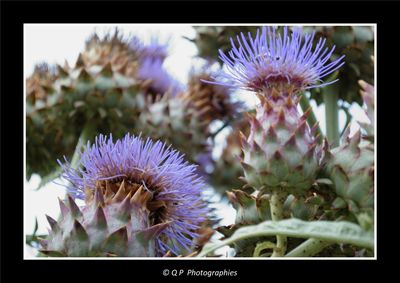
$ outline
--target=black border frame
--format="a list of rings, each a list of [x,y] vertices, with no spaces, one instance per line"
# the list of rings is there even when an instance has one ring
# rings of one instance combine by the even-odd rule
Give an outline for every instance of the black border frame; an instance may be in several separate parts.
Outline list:
[[[86,280],[110,281],[119,279],[134,280],[198,279],[194,277],[163,277],[162,269],[175,269],[238,270],[238,276],[227,278],[233,280],[250,278],[256,276],[264,280],[273,280],[274,278],[323,280],[327,277],[340,280],[344,279],[342,272],[351,272],[358,280],[366,279],[387,261],[388,257],[382,230],[390,215],[395,215],[395,198],[378,190],[378,260],[286,260],[282,261],[238,260],[111,260],[23,260],[23,251],[21,245],[23,226],[23,133],[22,129],[23,121],[23,23],[155,23],[170,22],[193,23],[226,23],[231,22],[256,23],[261,22],[282,23],[378,23],[378,93],[390,95],[391,102],[396,94],[391,94],[390,87],[396,84],[395,72],[389,71],[390,61],[385,62],[396,50],[395,35],[390,28],[396,25],[398,7],[393,3],[326,2],[322,3],[308,2],[214,2],[151,2],[129,3],[123,1],[105,2],[30,2],[1,2],[1,140],[1,208],[1,276],[2,282],[16,281],[27,275],[32,282],[49,282],[61,279],[85,281]],[[388,163],[381,163],[382,143],[393,139],[384,139],[382,135],[385,125],[394,126],[384,122],[384,117],[396,112],[395,108],[384,113],[378,120],[379,138],[378,149],[378,187],[384,190],[396,190],[383,175],[390,176]],[[378,95],[378,114],[387,100]],[[191,9],[197,12],[188,14],[183,13]],[[387,103],[391,107],[395,107],[395,102]],[[316,275],[317,270],[323,277]]]

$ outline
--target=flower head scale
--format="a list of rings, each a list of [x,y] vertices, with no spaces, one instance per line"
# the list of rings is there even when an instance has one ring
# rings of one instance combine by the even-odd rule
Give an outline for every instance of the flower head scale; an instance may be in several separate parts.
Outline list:
[[[93,145],[88,143],[80,159],[80,170],[74,170],[67,161],[64,165],[59,161],[63,169],[63,177],[71,183],[68,191],[77,198],[83,199],[89,190],[93,191],[98,186],[105,182],[112,183],[118,181],[123,181],[128,184],[128,188],[142,186],[149,191],[152,197],[146,205],[150,211],[149,222],[154,225],[168,222],[172,223],[161,233],[156,242],[159,253],[163,254],[169,250],[179,255],[182,248],[189,251],[194,239],[198,237],[196,230],[205,220],[210,211],[201,193],[203,186],[202,179],[195,174],[196,166],[187,164],[180,153],[167,147],[160,141],[154,142],[150,139],[144,140],[139,137],[127,135],[122,139],[118,140],[114,143],[111,134],[108,138],[102,135],[97,136]]]
[[[335,71],[343,65],[343,56],[328,63],[334,49],[324,48],[325,42],[321,37],[313,50],[313,42],[315,33],[303,35],[301,28],[295,27],[291,35],[289,35],[288,27],[284,27],[282,35],[278,33],[275,27],[264,27],[259,29],[254,39],[248,33],[248,40],[242,32],[237,38],[238,45],[237,47],[231,38],[232,49],[226,55],[219,49],[220,59],[226,64],[226,72],[221,72],[216,79],[224,81],[214,83],[258,92],[261,91],[268,91],[274,88],[280,89],[285,88],[292,87],[295,92],[303,90],[327,85],[335,82],[335,81],[319,84],[325,76]]]

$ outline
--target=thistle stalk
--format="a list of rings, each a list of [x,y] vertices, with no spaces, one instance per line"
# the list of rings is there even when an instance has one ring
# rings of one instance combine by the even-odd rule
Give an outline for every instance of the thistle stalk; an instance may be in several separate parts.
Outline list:
[[[334,243],[320,240],[314,238],[310,238],[285,255],[285,257],[309,257],[313,256],[317,254],[327,247],[333,244]]]
[[[327,85],[322,92],[323,98],[325,105],[326,127],[326,135],[329,143],[335,146],[339,144],[339,121],[338,114],[339,110],[338,105],[338,92],[335,86],[331,85]]]
[[[78,167],[78,163],[80,155],[81,152],[84,144],[90,139],[94,136],[96,127],[94,123],[89,121],[90,122],[87,122],[83,129],[79,138],[72,157],[71,162],[71,166],[76,169]],[[57,178],[60,177],[62,170],[59,166],[52,173],[47,176],[42,177],[42,179],[40,183],[36,189],[37,190],[41,189],[43,186]]]
[[[283,219],[283,205],[287,195],[284,191],[278,190],[273,190],[270,201],[271,213],[272,222],[273,221],[278,221]],[[287,237],[283,235],[277,235],[277,242],[272,255],[271,257],[280,257],[284,256],[286,251],[287,245]]]
[[[82,149],[86,142],[92,138],[95,134],[95,123],[88,121],[85,125],[80,135],[78,142],[71,160],[71,167],[75,169],[77,168],[80,156]]]

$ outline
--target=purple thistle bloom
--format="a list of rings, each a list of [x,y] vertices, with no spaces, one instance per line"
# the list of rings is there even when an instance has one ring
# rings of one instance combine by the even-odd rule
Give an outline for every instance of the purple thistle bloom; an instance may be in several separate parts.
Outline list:
[[[177,81],[173,79],[163,67],[164,60],[168,55],[167,44],[162,44],[154,37],[149,45],[145,45],[139,48],[139,66],[138,75],[139,79],[146,81],[147,80],[151,80],[151,90],[157,93],[162,94],[168,91],[174,96],[179,92],[183,90],[183,88]]]
[[[169,75],[167,71],[163,67],[163,61],[160,59],[155,59],[152,57],[141,60],[140,65],[138,71],[138,78],[144,81],[149,80],[151,81],[151,90],[159,94],[163,94],[169,91],[174,96],[178,93],[183,89],[181,85]]]
[[[337,81],[323,83],[322,78],[334,72],[344,64],[343,60],[344,56],[327,63],[333,53],[335,47],[324,49],[326,39],[320,38],[314,49],[313,44],[315,33],[309,34],[305,34],[304,39],[301,28],[295,27],[291,35],[288,34],[288,27],[284,27],[283,35],[277,32],[275,27],[262,27],[261,34],[259,29],[254,39],[248,33],[248,40],[242,33],[236,38],[239,44],[238,48],[231,39],[232,48],[227,55],[220,50],[220,58],[225,64],[227,69],[226,72],[221,72],[217,77],[223,81],[212,83],[254,91],[265,91],[277,87],[294,87],[294,91],[299,91],[331,84]]]
[[[165,60],[168,55],[168,45],[167,43],[163,44],[160,43],[158,39],[159,38],[153,38],[151,39],[151,43],[147,45],[144,45],[139,48],[139,55],[140,59],[148,59],[159,60],[162,62]]]
[[[73,169],[65,158],[65,165],[58,161],[64,171],[62,176],[71,183],[67,190],[78,199],[85,199],[85,189],[95,190],[97,182],[107,180],[124,180],[131,183],[142,185],[152,193],[153,197],[152,201],[162,201],[166,204],[166,208],[161,215],[156,212],[158,218],[149,220],[156,222],[172,222],[160,235],[156,241],[159,253],[163,254],[169,250],[179,255],[182,248],[189,251],[193,244],[193,240],[198,237],[196,231],[209,214],[210,210],[202,195],[203,181],[195,173],[197,167],[184,161],[183,155],[159,141],[153,142],[150,138],[144,141],[140,136],[136,137],[128,134],[122,139],[117,140],[114,144],[111,133],[108,138],[102,135],[96,137],[94,145],[88,143],[80,158],[80,166],[78,170]]]

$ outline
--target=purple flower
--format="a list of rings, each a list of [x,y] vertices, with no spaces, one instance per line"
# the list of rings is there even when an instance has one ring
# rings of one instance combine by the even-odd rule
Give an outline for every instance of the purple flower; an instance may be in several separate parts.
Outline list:
[[[139,61],[138,78],[144,81],[149,80],[151,81],[150,86],[150,90],[158,94],[163,94],[169,90],[174,97],[178,92],[183,91],[183,87],[174,79],[170,75],[163,67],[164,60],[168,55],[167,44],[162,44],[154,37],[149,45],[144,45],[139,48]]]
[[[150,139],[144,140],[139,137],[131,136],[127,134],[124,138],[113,142],[112,135],[108,137],[101,135],[97,136],[93,145],[88,143],[80,158],[80,166],[78,170],[73,169],[67,161],[64,165],[58,160],[64,171],[62,176],[71,183],[67,190],[76,198],[85,199],[85,189],[95,190],[97,182],[106,180],[110,181],[123,180],[128,183],[142,185],[152,193],[152,201],[161,201],[165,203],[163,207],[150,214],[150,222],[157,224],[171,221],[170,225],[161,233],[156,242],[159,253],[163,254],[169,250],[179,255],[182,248],[189,251],[198,235],[196,231],[205,220],[210,211],[202,195],[203,181],[195,174],[196,166],[184,162],[183,155],[159,141],[154,142]]]
[[[259,28],[254,40],[249,32],[247,40],[243,33],[237,36],[238,48],[231,39],[232,48],[227,55],[220,50],[220,59],[226,64],[226,72],[222,72],[215,78],[222,81],[212,83],[254,91],[267,91],[273,88],[278,88],[291,86],[297,91],[323,86],[333,83],[338,80],[323,83],[322,78],[334,72],[344,64],[343,60],[344,56],[328,62],[333,52],[335,47],[329,48],[324,48],[326,39],[321,38],[313,49],[313,43],[315,32],[303,35],[301,28],[294,27],[293,32],[289,35],[288,27],[284,27],[283,34],[278,33],[275,27],[264,27],[260,30]]]
[[[150,44],[141,46],[139,49],[139,59],[148,59],[159,60],[162,62],[165,60],[168,55],[168,45],[167,43],[163,44],[161,44],[157,38],[153,37],[151,40]]]
[[[155,59],[152,57],[141,59],[140,64],[138,71],[138,78],[144,81],[150,80],[150,90],[158,94],[163,94],[169,91],[174,96],[183,89],[181,85],[169,75],[167,71],[163,67],[163,61],[160,59]]]

